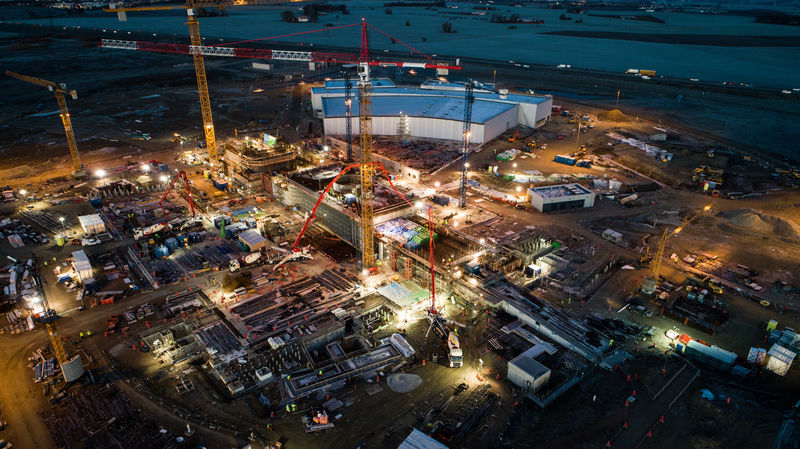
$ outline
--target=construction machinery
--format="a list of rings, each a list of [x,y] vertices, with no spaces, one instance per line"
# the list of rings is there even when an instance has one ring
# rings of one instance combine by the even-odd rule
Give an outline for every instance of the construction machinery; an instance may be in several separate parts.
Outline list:
[[[168,196],[173,190],[178,179],[182,179],[185,185],[187,193],[186,194],[186,199],[189,205],[192,214],[192,218],[194,218],[196,214],[196,207],[193,200],[191,193],[191,188],[187,177],[184,171],[179,171],[173,178],[171,182],[169,187],[159,202],[159,207],[167,214],[167,210],[163,206],[163,204],[166,200]]]
[[[53,309],[48,308],[39,315],[39,321],[43,323],[47,328],[56,357],[57,361],[61,365],[68,361],[67,357],[60,334],[55,323],[60,317]]]
[[[363,18],[360,23],[335,27],[340,28],[361,25],[361,50],[358,58],[348,54],[242,48],[202,45],[193,8],[203,6],[212,6],[280,3],[272,1],[254,2],[238,0],[234,3],[225,1],[211,3],[188,0],[186,6],[153,6],[111,9],[104,11],[120,13],[120,20],[124,19],[124,13],[128,11],[159,10],[185,8],[189,16],[190,34],[192,38],[192,45],[153,43],[149,42],[102,39],[100,46],[106,48],[189,54],[194,56],[209,153],[209,160],[214,172],[218,167],[218,158],[216,152],[216,145],[213,141],[213,127],[206,80],[202,56],[241,57],[303,62],[356,63],[359,79],[357,84],[359,101],[361,202],[362,240],[362,266],[367,270],[375,266],[373,205],[372,120],[372,85],[369,72],[371,66],[390,67],[406,67],[445,70],[461,70],[460,66],[430,62],[374,61],[369,60],[367,29],[369,27],[387,36],[391,36],[369,24]],[[404,43],[397,41],[410,49],[412,53],[421,53]]]
[[[62,337],[56,325],[56,322],[60,317],[55,310],[51,308],[43,292],[42,294],[41,301],[42,311],[35,315],[38,321],[45,325],[49,335],[57,361],[61,365],[69,361],[62,341]],[[35,278],[38,284],[41,285],[41,281],[37,274]]]
[[[185,9],[188,17],[187,23],[190,36],[190,45],[189,50],[193,57],[203,122],[203,129],[205,137],[210,171],[215,175],[220,168],[220,161],[215,136],[211,106],[203,54],[201,50],[203,44],[196,13],[198,8],[212,7],[221,8],[227,6],[272,3],[279,3],[272,1],[242,1],[238,0],[230,1],[203,1],[187,0],[185,5],[172,5],[117,8],[117,4],[111,4],[109,8],[103,11],[117,13],[120,21],[127,21],[127,12],[181,9]]]
[[[345,94],[346,129],[347,162],[352,162],[353,157],[352,150],[352,124],[351,119],[352,97],[352,83],[348,72],[346,70],[342,72],[344,76]]]
[[[682,232],[685,228],[699,217],[711,210],[712,205],[707,205],[700,211],[691,216],[684,219],[680,225],[671,232],[666,227],[658,243],[656,253],[652,260],[650,276],[644,278],[641,285],[640,290],[644,295],[651,296],[655,293],[659,281],[661,262],[666,244],[669,238]],[[649,255],[649,247],[647,252]]]
[[[460,200],[459,207],[466,208],[467,171],[468,166],[467,161],[469,150],[469,145],[471,134],[470,127],[471,129],[472,105],[474,101],[473,86],[472,81],[468,79],[465,85],[465,100],[463,126],[463,135],[462,158],[461,173]]]
[[[70,117],[65,98],[66,93],[73,99],[77,99],[77,92],[74,90],[67,90],[66,85],[30,76],[23,75],[10,71],[6,71],[5,74],[29,83],[44,87],[53,92],[57,101],[72,161],[72,175],[75,177],[85,177],[86,173],[83,165],[80,159],[73,131]]]
[[[515,130],[513,134],[509,136],[507,140],[511,143],[515,142],[519,134],[519,130]]]
[[[369,74],[367,29],[366,22],[362,18],[362,34],[361,49],[358,68],[359,82],[358,82],[359,102],[360,150],[361,155],[360,166],[361,187],[362,261],[362,267],[368,270],[375,265],[374,240],[373,201],[374,191],[373,182],[372,147],[372,86]]]

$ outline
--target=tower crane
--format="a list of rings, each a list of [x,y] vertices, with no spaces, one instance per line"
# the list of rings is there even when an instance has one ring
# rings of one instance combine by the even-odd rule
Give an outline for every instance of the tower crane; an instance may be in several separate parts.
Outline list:
[[[352,125],[351,121],[352,99],[352,83],[348,72],[345,70],[343,73],[344,77],[345,91],[345,104],[346,128],[347,162],[352,162],[353,157],[352,150]]]
[[[196,13],[198,8],[209,7],[225,8],[225,6],[282,3],[286,2],[251,0],[224,0],[218,1],[186,0],[186,5],[172,5],[117,8],[115,3],[103,11],[117,13],[120,21],[127,21],[127,12],[180,9],[185,9],[188,17],[187,23],[189,30],[191,44],[189,49],[193,57],[202,117],[210,170],[215,175],[220,168],[220,162],[215,135],[210,99],[203,56],[201,49],[203,45]]]
[[[43,311],[36,315],[36,319],[45,325],[51,340],[52,345],[58,362],[61,365],[68,361],[67,355],[63,345],[62,339],[55,322],[60,318],[54,309],[50,308],[49,304],[43,292],[41,298]],[[34,277],[37,284],[41,286],[41,281],[37,273]]]
[[[44,87],[53,92],[57,101],[72,161],[73,176],[77,177],[81,177],[86,175],[83,164],[81,162],[76,143],[73,131],[69,112],[66,103],[65,94],[70,95],[72,99],[77,99],[77,92],[73,90],[68,91],[65,84],[60,84],[50,81],[30,76],[23,75],[10,71],[6,71],[5,74],[29,83]]]
[[[462,157],[461,174],[460,197],[459,207],[466,208],[467,171],[467,160],[469,149],[469,143],[471,135],[470,126],[471,128],[472,105],[474,101],[473,87],[472,82],[469,78],[465,86],[465,101],[463,127],[463,138]]]
[[[642,293],[646,295],[651,295],[655,293],[659,278],[661,265],[661,261],[667,241],[673,236],[678,234],[683,231],[686,227],[697,219],[697,218],[711,210],[712,205],[706,205],[702,210],[689,217],[687,217],[682,221],[681,225],[677,227],[671,232],[666,227],[658,242],[656,254],[653,259],[649,276],[644,278],[641,288]]]
[[[374,245],[373,199],[374,192],[373,188],[372,141],[372,85],[369,74],[367,30],[366,21],[362,19],[362,36],[360,57],[357,69],[359,77],[358,87],[359,101],[360,149],[361,212],[362,236],[361,242],[362,246],[362,267],[367,270],[375,266]]]
[[[99,46],[107,48],[186,54],[190,52],[194,56],[202,107],[204,107],[204,125],[213,138],[213,125],[210,120],[211,114],[204,68],[202,64],[202,56],[240,57],[304,62],[357,63],[360,138],[361,154],[360,161],[362,240],[362,265],[366,271],[375,266],[373,203],[372,122],[372,85],[369,72],[371,66],[390,67],[407,67],[431,69],[461,70],[459,65],[440,64],[433,62],[369,61],[367,26],[385,35],[389,35],[370,25],[363,18],[360,24],[344,25],[337,28],[361,25],[361,49],[358,59],[349,54],[225,47],[219,46],[202,46],[199,34],[192,11],[193,7],[248,4],[281,3],[274,1],[260,1],[256,3],[237,0],[233,3],[226,1],[215,3],[187,0],[187,6],[151,6],[131,8],[108,9],[104,11],[123,13],[129,11],[154,10],[185,8],[190,15],[190,34],[192,34],[192,45],[154,43],[150,42],[103,39]],[[209,141],[209,158],[212,159],[212,146]],[[406,44],[403,44],[415,53],[420,53]],[[216,147],[214,146],[214,158],[216,158]]]

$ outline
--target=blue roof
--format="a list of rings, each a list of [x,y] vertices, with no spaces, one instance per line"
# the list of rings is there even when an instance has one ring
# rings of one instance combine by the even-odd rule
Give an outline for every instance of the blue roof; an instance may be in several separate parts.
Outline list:
[[[445,119],[461,121],[464,115],[464,98],[459,95],[454,96],[432,95],[423,96],[407,95],[373,95],[372,116],[397,116],[401,113],[413,117],[419,117]],[[516,106],[512,103],[499,102],[476,99],[472,111],[472,123],[482,124],[494,117]],[[325,118],[346,117],[344,98],[340,96],[322,98],[323,113]],[[351,116],[356,118],[359,114],[359,108],[358,101],[353,101],[351,108]]]
[[[458,98],[463,101],[464,95],[463,90],[443,89],[436,89],[413,87],[375,87],[373,90],[373,97],[384,95],[405,95],[428,96],[444,96]],[[538,96],[515,94],[508,94],[502,99],[498,93],[482,91],[475,91],[474,95],[476,99],[481,99],[492,100],[500,102],[515,103],[538,104],[548,101],[549,98]],[[344,91],[338,88],[328,89],[324,87],[314,87],[311,91],[315,94],[323,94],[344,95]],[[356,89],[354,86],[353,97],[356,98]],[[332,80],[325,83],[327,83],[339,80]]]
[[[341,79],[334,79],[325,81],[323,91],[326,89],[345,89],[345,80]],[[385,78],[380,78],[376,79],[372,79],[371,82],[373,87],[395,87],[394,83],[390,80]],[[357,88],[358,78],[351,78],[351,82],[353,89]]]

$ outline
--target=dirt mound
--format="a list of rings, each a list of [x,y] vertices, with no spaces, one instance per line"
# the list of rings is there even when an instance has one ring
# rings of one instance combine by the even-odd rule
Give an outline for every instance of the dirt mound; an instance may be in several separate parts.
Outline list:
[[[778,237],[793,239],[800,239],[800,226],[789,220],[774,216],[760,213],[750,209],[739,209],[719,214],[731,224],[735,226],[759,233],[771,233]]]
[[[615,110],[605,111],[598,114],[598,120],[603,121],[607,121],[618,122],[627,121],[629,120],[627,116],[623,114],[619,109],[613,109]]]
[[[0,170],[0,179],[20,179],[30,177],[37,175],[39,171],[27,165],[20,165],[13,168],[8,169],[4,170]]]

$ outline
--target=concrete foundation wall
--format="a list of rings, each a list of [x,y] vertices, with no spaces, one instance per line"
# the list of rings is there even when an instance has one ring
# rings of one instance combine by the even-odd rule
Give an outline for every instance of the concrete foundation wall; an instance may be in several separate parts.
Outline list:
[[[347,243],[356,248],[361,248],[361,222],[360,217],[342,208],[334,202],[326,199],[317,208],[315,222],[339,237]],[[285,177],[281,176],[273,178],[273,194],[279,202],[290,207],[296,207],[300,213],[308,216],[319,197],[319,193],[312,191]],[[386,207],[374,213],[374,224],[376,225],[391,219],[410,216],[415,213],[414,208],[404,203]]]
[[[316,224],[321,225],[351,245],[358,248],[361,241],[360,218],[341,208],[336,204],[323,199],[316,212]],[[310,214],[313,207],[319,197],[319,193],[313,192],[291,180],[276,177],[273,181],[273,194],[282,204],[292,207],[296,207],[299,212],[306,215]]]

